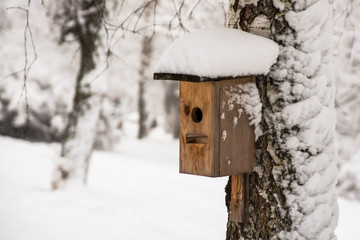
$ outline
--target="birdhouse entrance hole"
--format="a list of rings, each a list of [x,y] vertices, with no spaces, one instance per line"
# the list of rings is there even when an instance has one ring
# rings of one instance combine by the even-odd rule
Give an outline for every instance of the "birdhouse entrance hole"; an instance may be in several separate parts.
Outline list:
[[[201,122],[202,118],[203,118],[203,114],[201,109],[197,107],[193,108],[193,109],[191,113],[191,117],[194,122],[197,123]]]

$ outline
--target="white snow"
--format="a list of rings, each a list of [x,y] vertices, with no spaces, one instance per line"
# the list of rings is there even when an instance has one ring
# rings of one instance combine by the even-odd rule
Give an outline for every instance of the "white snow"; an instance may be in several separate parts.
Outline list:
[[[260,125],[262,110],[262,105],[260,99],[259,92],[256,86],[255,82],[249,82],[244,84],[238,84],[234,87],[225,87],[224,90],[227,97],[227,111],[229,112],[235,109],[239,114],[232,119],[234,129],[237,125],[238,121],[244,111],[249,120],[249,125],[255,125],[254,131],[256,139],[262,134],[262,129],[261,131]],[[222,116],[227,114],[223,113],[221,115],[221,119],[225,121],[225,117]],[[221,109],[223,112],[225,105]]]
[[[336,232],[337,235],[339,240],[356,240],[360,239],[360,231],[359,227],[360,217],[359,215],[360,211],[360,202],[358,201],[351,201],[343,198],[339,198],[340,212],[339,219],[339,223]]]
[[[222,131],[222,136],[221,137],[222,141],[225,141],[227,137],[227,131],[225,130]]]
[[[32,143],[0,136],[0,143],[2,150],[0,161],[0,240],[72,240],[85,239],[89,240],[108,239],[176,239],[225,239],[227,215],[224,197],[224,188],[228,178],[211,178],[180,174],[178,168],[178,142],[158,129],[145,141],[135,141],[136,123],[132,123],[131,129],[126,125],[129,136],[123,139],[116,152],[94,152],[90,166],[88,184],[86,188],[73,188],[56,191],[50,191],[52,160],[60,146],[56,144]]]
[[[154,71],[157,73],[162,73],[185,74],[211,78],[224,77],[231,77],[257,75],[266,75],[269,71],[271,67],[276,61],[279,50],[277,44],[268,39],[235,29],[218,28],[216,29],[209,29],[197,31],[187,34],[173,42],[164,53],[157,64]]]
[[[284,10],[285,6],[285,5],[282,1],[278,0],[273,0],[273,3],[275,7],[281,11]]]
[[[335,187],[337,180],[337,157],[335,143],[335,111],[334,107],[335,85],[330,62],[331,28],[331,9],[327,0],[312,1],[293,1],[296,10],[286,12],[285,17],[291,27],[296,33],[279,36],[284,44],[280,49],[279,60],[273,67],[273,71],[269,74],[274,81],[279,89],[267,95],[275,113],[264,114],[268,124],[273,124],[277,135],[280,149],[290,154],[292,166],[296,169],[296,179],[282,179],[282,185],[289,187],[290,191],[285,193],[293,228],[288,233],[282,232],[279,237],[287,239],[311,239],[324,240],[337,239],[333,232],[337,225],[338,213],[338,207]],[[282,176],[284,169],[274,169],[275,176]]]
[[[142,141],[134,140],[136,126],[135,122],[131,127],[126,126],[131,135],[124,139],[115,153],[95,151],[90,168],[88,186],[84,188],[75,188],[57,191],[50,191],[52,160],[60,145],[54,144],[32,143],[0,136],[0,143],[2,147],[2,156],[0,160],[0,240],[40,240],[44,239],[61,240],[65,239],[70,240],[85,239],[89,240],[108,239],[170,239],[174,240],[193,239],[225,239],[227,215],[224,200],[224,188],[228,178],[211,178],[194,176],[178,173],[178,141],[156,129],[149,139]],[[359,222],[360,202],[340,199],[340,215],[339,226],[336,232],[340,240],[359,240],[360,236]]]

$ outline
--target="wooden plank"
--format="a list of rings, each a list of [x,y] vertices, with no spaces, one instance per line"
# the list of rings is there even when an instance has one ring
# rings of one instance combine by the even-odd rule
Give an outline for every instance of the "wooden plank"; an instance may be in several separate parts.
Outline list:
[[[179,167],[181,173],[185,173],[206,176],[216,176],[214,169],[215,169],[214,160],[214,131],[214,82],[204,82],[200,83],[184,82],[180,82],[180,162]]]
[[[254,126],[249,126],[249,120],[242,106],[233,101],[229,102],[229,88],[235,88],[240,83],[253,81],[256,79],[248,79],[234,80],[221,82],[220,93],[220,107],[219,111],[220,125],[219,130],[220,138],[219,136],[220,156],[220,176],[227,176],[251,172],[256,163],[255,156],[255,141]],[[240,118],[239,116],[239,110],[243,109]]]
[[[231,176],[231,192],[230,215],[230,221],[235,222],[246,222],[248,221],[248,217],[249,187],[249,174],[243,174],[239,175],[235,175]]]
[[[238,79],[246,79],[250,78],[257,77],[252,75],[244,76],[238,76],[234,77],[230,76],[222,76],[213,78],[209,77],[194,75],[184,74],[164,73],[154,73],[153,75],[153,79],[156,80],[170,80],[177,81],[196,82],[215,81],[231,80]]]
[[[214,120],[214,130],[213,128],[214,136],[214,171],[216,176],[221,176],[220,171],[220,146],[219,142],[220,138],[220,110],[220,95],[221,83],[219,80],[218,82],[214,82],[214,112],[213,116]]]

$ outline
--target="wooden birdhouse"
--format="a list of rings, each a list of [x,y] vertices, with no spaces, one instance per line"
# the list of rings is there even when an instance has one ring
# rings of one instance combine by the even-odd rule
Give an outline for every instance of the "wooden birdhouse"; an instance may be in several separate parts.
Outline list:
[[[255,155],[255,147],[256,133],[260,132],[258,124],[261,118],[261,105],[259,95],[255,82],[257,76],[267,75],[271,67],[276,61],[279,50],[277,44],[268,39],[250,34],[239,30],[225,28],[204,30],[188,34],[174,41],[165,52],[155,68],[154,79],[161,80],[175,80],[180,82],[180,172],[183,173],[214,177],[231,176],[232,181],[230,221],[243,222],[247,220],[248,175],[256,164]]]
[[[244,90],[241,85],[252,83],[255,87],[255,77],[247,77],[225,80],[208,79],[205,81],[201,81],[194,76],[187,76],[190,80],[180,80],[180,172],[185,173],[212,177],[227,176],[244,173],[249,173],[255,165],[255,140],[254,125],[250,125],[249,117],[241,103],[240,98],[240,93]],[[179,75],[159,74],[155,74],[155,79],[166,79],[179,80]],[[257,91],[256,87],[250,90]]]
[[[278,53],[278,47],[273,41],[238,30],[225,28],[204,30],[188,34],[178,39],[169,46],[157,65],[154,74],[154,79],[163,80],[175,80],[180,82],[180,172],[185,173],[212,177],[227,176],[251,172],[255,164],[255,128],[257,115],[261,114],[261,107],[257,89],[255,85],[255,77],[267,74],[271,66],[276,60]]]

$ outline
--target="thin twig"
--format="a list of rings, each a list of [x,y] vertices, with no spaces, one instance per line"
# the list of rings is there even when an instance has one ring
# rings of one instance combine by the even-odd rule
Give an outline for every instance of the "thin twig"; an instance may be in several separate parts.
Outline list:
[[[23,72],[23,85],[21,94],[18,101],[18,103],[23,96],[25,98],[26,110],[27,122],[31,121],[30,120],[29,109],[28,99],[27,88],[27,82],[30,71],[33,65],[37,59],[37,53],[30,24],[29,15],[30,11],[29,11],[31,4],[31,0],[28,0],[27,7],[27,9],[22,7],[10,7],[6,9],[15,9],[19,10],[24,11],[26,15],[25,20],[26,18],[26,22],[23,35],[24,35],[24,41],[23,45],[24,49],[24,66],[22,70],[11,74],[1,79],[2,80],[10,76],[20,72]],[[30,41],[31,47],[33,51],[34,56],[32,60],[29,62],[28,57],[28,36],[30,37]]]
[[[116,14],[117,18],[116,17],[117,21],[123,8],[124,2],[126,1],[122,0],[121,1],[120,6]]]
[[[153,6],[153,10],[155,14],[156,10],[156,8],[158,1],[159,0],[148,0],[142,4],[128,15],[124,20],[113,29],[112,28],[113,32],[110,38],[111,46],[111,47],[118,43],[120,40],[124,38],[127,32],[138,33],[142,30],[147,28],[149,27],[142,27],[138,29],[137,27],[144,13],[149,7]],[[119,30],[122,30],[122,35],[114,40],[115,37]],[[133,21],[136,18],[134,25],[132,25]],[[154,32],[155,30],[155,25],[153,30]],[[155,21],[155,17],[154,15],[154,19]]]
[[[135,30],[142,16],[147,8],[150,4],[152,2],[148,2],[143,8],[138,17],[135,24],[134,23],[133,32],[135,32]]]
[[[188,15],[188,18],[191,19],[192,19],[192,15],[195,9],[199,4],[202,0],[197,0],[191,9]]]
[[[4,77],[1,78],[0,81],[2,81],[11,76],[13,76],[24,71],[24,69],[22,69],[17,71],[16,71],[4,76]]]

